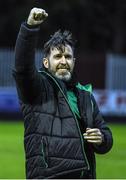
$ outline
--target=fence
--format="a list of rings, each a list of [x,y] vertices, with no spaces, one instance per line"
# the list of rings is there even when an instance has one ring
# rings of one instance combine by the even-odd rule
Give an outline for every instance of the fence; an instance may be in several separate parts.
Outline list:
[[[108,56],[107,54],[106,69],[106,89],[113,90],[126,90],[126,56],[116,55],[109,54]]]

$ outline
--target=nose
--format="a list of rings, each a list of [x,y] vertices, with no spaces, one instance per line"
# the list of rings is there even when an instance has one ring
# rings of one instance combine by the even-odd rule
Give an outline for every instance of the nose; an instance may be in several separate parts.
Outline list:
[[[60,60],[61,64],[66,64],[66,60],[65,56],[62,56],[61,61]]]

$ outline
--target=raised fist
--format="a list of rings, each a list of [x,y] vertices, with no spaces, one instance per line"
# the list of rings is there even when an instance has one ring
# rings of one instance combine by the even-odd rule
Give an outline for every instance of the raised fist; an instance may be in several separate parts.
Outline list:
[[[27,22],[28,25],[38,25],[42,23],[48,16],[48,15],[45,10],[44,10],[40,8],[34,8],[32,9],[31,9]]]

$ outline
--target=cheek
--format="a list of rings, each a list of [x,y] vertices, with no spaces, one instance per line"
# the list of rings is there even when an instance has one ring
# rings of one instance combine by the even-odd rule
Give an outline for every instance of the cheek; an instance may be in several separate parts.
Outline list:
[[[50,64],[50,68],[54,70],[56,70],[56,69],[58,65],[57,63],[52,63],[54,64]]]
[[[69,63],[70,68],[72,71],[74,67],[74,63]]]

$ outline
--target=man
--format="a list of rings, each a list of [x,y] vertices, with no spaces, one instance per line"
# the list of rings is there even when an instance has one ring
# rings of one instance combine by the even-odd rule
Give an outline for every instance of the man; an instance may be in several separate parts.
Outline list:
[[[67,31],[62,32],[60,31],[56,32],[44,46],[44,51],[43,66],[45,67],[38,72],[35,67],[35,62],[34,62],[37,37],[40,28],[40,24],[46,19],[48,15],[43,9],[37,8],[33,8],[31,11],[27,21],[21,25],[21,28],[17,39],[15,53],[15,69],[13,72],[16,82],[18,94],[24,119],[25,134],[24,135],[24,141],[26,157],[26,177],[29,179],[58,178],[96,178],[95,152],[98,153],[103,154],[109,151],[112,146],[112,135],[110,129],[109,129],[101,116],[95,100],[88,87],[80,85],[75,79],[73,71],[75,66],[74,49],[74,43],[72,39],[72,35]]]

